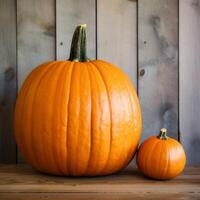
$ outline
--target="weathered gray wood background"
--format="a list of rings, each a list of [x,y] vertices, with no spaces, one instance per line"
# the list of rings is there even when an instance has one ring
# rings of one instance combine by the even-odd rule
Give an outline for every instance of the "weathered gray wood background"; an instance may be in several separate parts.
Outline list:
[[[14,138],[12,126],[14,106],[17,93],[27,75],[36,65],[48,60],[64,60],[68,58],[71,38],[76,24],[87,23],[88,27],[88,54],[91,59],[104,59],[117,65],[128,75],[138,92],[143,114],[143,131],[141,141],[152,135],[158,134],[160,128],[165,127],[169,130],[169,135],[181,141],[185,148],[187,155],[187,165],[200,165],[200,82],[200,0],[103,0],[0,0],[0,162],[7,163],[19,162],[20,158]]]

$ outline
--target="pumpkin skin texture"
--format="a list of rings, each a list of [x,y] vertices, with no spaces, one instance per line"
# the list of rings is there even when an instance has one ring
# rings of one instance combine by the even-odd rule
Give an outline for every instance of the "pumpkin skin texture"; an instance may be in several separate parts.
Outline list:
[[[160,135],[156,137],[157,136],[153,136],[149,138],[141,144],[137,153],[137,157],[136,159],[139,170],[145,175],[151,178],[156,179],[164,180],[173,178],[179,175],[183,170],[185,166],[186,160],[186,156],[184,150],[182,146],[179,142],[174,139],[167,137],[166,133],[166,129],[161,129]]]
[[[42,64],[32,71],[25,81],[19,93],[16,104],[14,125],[15,127],[15,137],[21,153],[26,161],[35,168],[43,172],[59,175],[82,176],[93,176],[111,174],[123,168],[128,164],[134,153],[138,144],[141,132],[142,124],[140,107],[137,95],[131,83],[122,71],[112,64],[101,60],[86,61],[84,55],[81,61],[73,54],[76,60],[62,61],[54,61]]]

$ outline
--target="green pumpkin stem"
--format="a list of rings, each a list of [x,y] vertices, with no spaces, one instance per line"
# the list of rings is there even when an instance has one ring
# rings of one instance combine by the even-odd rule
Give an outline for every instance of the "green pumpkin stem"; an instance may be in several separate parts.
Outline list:
[[[85,62],[89,61],[86,54],[86,24],[80,24],[82,25],[78,25],[76,28],[72,39],[71,48],[69,60],[71,61],[80,62]]]
[[[167,129],[163,128],[160,130],[160,133],[157,137],[159,138],[157,139],[166,140],[170,137],[167,136]]]

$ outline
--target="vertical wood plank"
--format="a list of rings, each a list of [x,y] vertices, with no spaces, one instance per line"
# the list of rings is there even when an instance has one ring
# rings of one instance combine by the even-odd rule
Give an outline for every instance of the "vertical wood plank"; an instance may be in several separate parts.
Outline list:
[[[25,0],[17,0],[17,19],[18,31],[17,35],[18,45],[18,80],[19,90],[27,75],[31,72],[33,68],[42,63],[51,60],[55,60],[55,0],[36,0],[38,1],[31,0],[29,1]],[[20,155],[19,157],[19,162],[21,162]]]
[[[179,27],[180,55],[179,59],[180,67],[180,105],[180,139],[183,144],[186,151],[187,157],[187,165],[200,165],[200,158],[199,154],[200,150],[200,91],[199,87],[200,73],[200,54],[199,56],[200,48],[200,0],[180,0],[179,17]]]
[[[16,163],[16,146],[14,138],[12,125],[13,123],[13,114],[15,102],[16,94],[16,7],[15,0],[1,0],[0,3],[0,48],[0,106],[0,163]]]
[[[167,128],[171,137],[178,138],[178,0],[138,0],[138,42],[139,50],[138,48],[139,76],[139,94],[143,117],[143,133],[142,140],[146,139],[150,135],[159,133],[159,129],[163,127]]]
[[[131,0],[97,0],[97,41],[98,45],[97,52],[98,59],[106,60],[116,65],[122,69],[129,77],[136,89],[137,85],[137,24],[137,1]]]
[[[75,29],[78,24],[87,24],[87,50],[88,56],[91,60],[96,58],[96,17],[95,0],[75,0],[77,1],[71,0],[57,0],[56,3],[56,41],[57,59],[60,60],[66,60],[69,58],[71,42],[73,33]]]
[[[19,89],[26,77],[32,69],[43,62],[50,60],[55,60],[55,0],[38,0],[36,1],[32,0],[26,1],[28,0],[17,0],[17,12],[18,34],[18,73]]]

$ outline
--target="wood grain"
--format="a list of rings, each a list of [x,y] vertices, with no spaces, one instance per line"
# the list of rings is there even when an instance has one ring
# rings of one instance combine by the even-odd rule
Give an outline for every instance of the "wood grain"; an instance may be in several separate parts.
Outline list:
[[[88,56],[91,60],[96,58],[96,21],[95,17],[96,13],[96,8],[95,10],[96,5],[94,0],[75,0],[77,1],[71,0],[57,0],[56,3],[56,49],[57,59],[60,60],[66,60],[69,58],[72,35],[77,25],[82,24],[87,24],[87,50]]]
[[[33,68],[42,63],[51,60],[55,60],[55,4],[54,0],[39,0],[35,1],[19,0],[17,2],[17,19],[18,31],[17,35],[18,39],[18,77],[19,89],[27,75],[31,72]]]
[[[200,150],[200,92],[199,88],[200,72],[200,58],[199,54],[200,50],[200,0],[181,0],[180,5],[179,20],[180,18],[179,26],[180,32],[179,30],[180,44],[179,43],[180,51],[180,55],[179,59],[180,65],[180,123],[181,142],[183,143],[187,156],[187,165],[196,165],[200,163],[200,158],[199,154]]]
[[[0,3],[0,48],[0,106],[0,163],[16,163],[16,146],[14,138],[12,125],[13,123],[13,116],[16,94],[17,87],[16,80],[16,11],[15,0],[1,0]]]
[[[55,60],[55,0],[39,0],[35,1],[19,0],[17,2],[17,22],[18,30],[17,34],[18,46],[18,80],[19,90],[27,75],[31,72],[33,68],[42,63],[51,60]],[[19,162],[23,161],[19,155]]]
[[[108,176],[88,178],[81,178],[63,177],[49,176],[38,172],[25,165],[0,165],[0,195],[1,199],[34,199],[43,198],[52,199],[56,197],[56,199],[72,198],[73,199],[85,199],[89,198],[94,199],[132,199],[133,197],[137,199],[166,199],[171,197],[173,199],[196,199],[200,198],[200,168],[196,167],[186,169],[181,176],[169,181],[156,181],[143,177],[137,169],[132,167],[128,168],[120,173],[114,175]]]
[[[138,51],[139,73],[139,94],[143,117],[143,134],[142,141],[153,134],[158,134],[161,127],[167,128],[171,137],[178,138],[178,0],[138,0]]]
[[[135,199],[140,200],[167,200],[171,199],[176,200],[199,200],[199,192],[195,192],[191,191],[182,193],[183,192],[179,192],[165,195],[160,193],[156,191],[154,192],[150,192],[149,191],[142,193],[141,194],[132,192],[128,193],[127,192],[121,193],[123,192],[109,193],[27,193],[12,193],[14,194],[6,193],[0,193],[0,197],[4,200],[37,200],[41,199],[50,200],[64,200],[68,199],[79,200],[86,200],[90,199],[95,200],[131,200]]]
[[[137,7],[137,1],[119,0],[97,0],[97,42],[98,46],[97,51],[97,55],[98,59],[106,60],[116,65],[122,69],[128,76],[137,89],[137,24],[137,13],[136,15]]]

